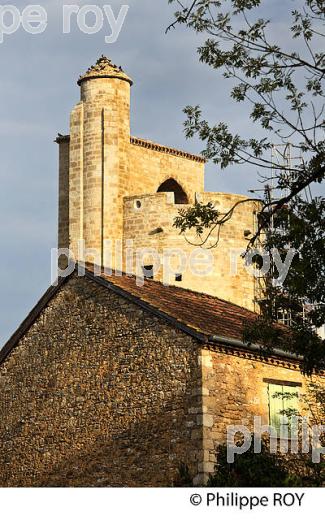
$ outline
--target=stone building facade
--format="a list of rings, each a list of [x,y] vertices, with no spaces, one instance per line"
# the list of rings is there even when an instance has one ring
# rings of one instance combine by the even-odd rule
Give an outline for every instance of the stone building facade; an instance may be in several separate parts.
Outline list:
[[[184,270],[182,280],[163,285],[159,272],[139,285],[135,276],[114,272],[108,275],[102,247],[105,240],[114,239],[126,247],[131,239],[137,247],[154,247],[161,251],[182,241],[171,224],[179,208],[198,200],[215,202],[223,213],[243,199],[239,195],[203,192],[203,159],[196,156],[131,137],[129,131],[129,93],[131,81],[121,70],[103,58],[79,80],[83,99],[72,112],[70,136],[60,136],[59,209],[59,248],[72,250],[78,262],[74,270],[49,289],[0,352],[0,486],[172,486],[177,479],[180,463],[186,464],[195,484],[204,484],[214,468],[216,447],[225,442],[228,426],[241,424],[251,429],[256,415],[267,425],[271,423],[270,384],[296,388],[304,394],[310,381],[301,375],[298,358],[280,351],[266,358],[257,347],[244,344],[242,340],[244,322],[255,320],[252,277],[239,266],[237,274],[230,277],[227,256],[230,248],[240,248],[244,243],[244,232],[254,225],[254,204],[240,204],[220,237],[220,246],[213,252],[217,270],[208,277],[197,279]],[[85,264],[86,256],[79,257],[77,242],[84,239],[87,249],[100,256],[100,273],[93,264]],[[110,267],[121,267],[113,254]],[[311,379],[323,385],[323,374]]]
[[[0,486],[172,486],[177,479],[180,463],[186,463],[196,484],[203,484],[214,468],[217,445],[226,441],[227,426],[233,424],[252,428],[254,415],[260,416],[264,425],[269,423],[268,381],[297,385],[305,393],[308,380],[301,375],[298,360],[283,355],[266,358],[241,343],[242,322],[256,317],[252,312],[214,297],[175,287],[164,287],[160,282],[146,280],[143,287],[138,287],[134,278],[123,276],[96,276],[88,268],[83,276],[74,273],[49,290],[0,353]],[[312,379],[323,382],[322,375]]]
[[[160,318],[152,316],[120,296],[89,280],[76,277],[67,282],[51,301],[4,364],[1,371],[1,403],[0,407],[2,448],[0,458],[0,484],[9,486],[98,485],[172,485],[176,461],[193,459],[200,450],[199,438],[191,437],[190,421],[196,418],[194,410],[200,409],[199,374],[195,341],[177,330],[173,330]]]
[[[143,267],[153,265],[155,279],[185,288],[207,292],[256,311],[254,278],[246,268],[240,254],[247,246],[246,234],[255,230],[257,205],[253,202],[245,202],[247,197],[233,194],[204,192],[204,172],[205,160],[201,157],[142,139],[130,136],[130,92],[132,81],[121,69],[103,57],[78,80],[81,91],[81,100],[72,111],[70,122],[70,135],[58,137],[59,150],[59,249],[69,249],[76,260],[87,261],[134,274],[141,274]],[[187,242],[172,225],[179,210],[189,207],[197,201],[205,203],[212,202],[222,215],[238,204],[231,218],[222,228],[217,248],[210,250],[212,269],[203,276],[195,273],[189,267],[191,255],[198,254],[197,248],[188,242],[197,243],[197,237],[189,234]],[[127,263],[125,250],[134,250],[131,262]],[[232,262],[236,256],[237,267],[232,270]],[[168,267],[164,268],[164,259],[169,256]],[[217,239],[214,232],[211,243]]]

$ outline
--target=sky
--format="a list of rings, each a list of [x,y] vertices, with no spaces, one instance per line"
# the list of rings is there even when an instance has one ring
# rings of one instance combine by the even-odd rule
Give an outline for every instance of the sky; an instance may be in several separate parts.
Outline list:
[[[91,2],[53,1],[38,3],[45,8],[48,16],[48,25],[42,34],[28,34],[22,27],[13,34],[5,35],[0,46],[0,248],[0,348],[14,331],[51,283],[51,249],[57,246],[58,192],[58,148],[54,141],[57,133],[68,133],[69,113],[79,99],[78,77],[103,54],[122,67],[134,81],[132,96],[131,131],[133,135],[196,153],[204,148],[200,142],[185,139],[183,128],[184,115],[182,111],[185,106],[199,104],[211,121],[227,121],[235,131],[245,133],[248,123],[248,109],[233,102],[229,96],[229,86],[220,74],[199,62],[196,51],[201,39],[181,26],[165,35],[165,29],[173,19],[173,7],[165,0],[116,0],[96,1],[96,6],[111,5],[116,14],[124,3],[130,6],[116,43],[105,43],[105,36],[110,34],[108,22],[104,20],[103,29],[95,34],[87,35],[80,31],[73,16],[70,34],[62,34],[62,4],[77,4],[81,7]],[[205,187],[207,191],[224,191],[246,194],[247,190],[256,187],[256,171],[251,167],[232,167],[222,173],[216,165],[207,165]],[[281,39],[285,33],[281,24],[282,1],[272,0],[275,18],[274,27]],[[12,4],[22,12],[28,3],[13,0]]]

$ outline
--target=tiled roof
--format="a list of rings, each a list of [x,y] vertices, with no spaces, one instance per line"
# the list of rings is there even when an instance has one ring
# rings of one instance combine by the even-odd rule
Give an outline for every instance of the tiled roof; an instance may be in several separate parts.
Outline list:
[[[148,279],[143,280],[141,285],[137,285],[135,277],[131,276],[101,273],[95,276],[94,271],[94,266],[86,264],[86,276],[94,281],[124,297],[148,311],[165,319],[175,327],[191,335],[204,344],[209,348],[225,348],[228,353],[229,348],[232,354],[260,360],[281,366],[289,367],[293,369],[299,369],[302,358],[294,353],[282,351],[275,346],[271,354],[266,354],[259,345],[243,343],[243,335],[245,324],[251,323],[257,319],[257,314],[235,304],[213,296],[174,286],[165,286],[160,282]]]
[[[242,349],[254,352],[250,356],[261,358],[262,354],[258,345],[244,345],[242,341],[244,322],[256,320],[257,315],[246,309],[216,297],[173,286],[165,286],[159,282],[151,280],[145,280],[142,286],[137,285],[135,277],[133,276],[100,273],[99,275],[94,273],[94,266],[86,264],[85,277],[141,307],[151,313],[164,319],[177,328],[192,336],[209,347],[214,344],[225,345],[233,350],[234,355],[240,355]],[[55,295],[73,274],[67,277],[59,279],[57,286],[51,286],[12,336],[0,351],[0,364],[4,361]],[[282,358],[298,360],[297,356],[274,349],[272,356],[277,359]]]
[[[242,340],[244,320],[252,321],[258,317],[255,313],[229,302],[212,296],[173,286],[164,286],[161,282],[145,279],[143,286],[138,286],[134,276],[117,276],[116,274],[106,275],[102,273],[100,277],[93,275],[93,267],[88,265],[87,270],[88,275],[95,281],[103,280],[113,287],[117,287],[138,301],[146,304],[196,332],[207,338],[214,335],[218,335],[234,339]]]

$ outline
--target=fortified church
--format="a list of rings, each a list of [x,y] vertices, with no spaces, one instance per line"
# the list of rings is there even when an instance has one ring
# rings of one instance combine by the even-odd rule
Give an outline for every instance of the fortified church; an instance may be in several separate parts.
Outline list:
[[[243,344],[243,324],[257,318],[255,277],[244,266],[240,256],[256,226],[257,206],[240,195],[204,192],[204,158],[130,135],[130,103],[131,77],[104,56],[77,81],[82,95],[71,114],[69,135],[59,135],[59,220],[58,247],[61,253],[58,283],[51,286],[0,352],[0,486],[171,486],[176,482],[180,464],[187,464],[194,484],[203,484],[214,470],[216,447],[226,441],[227,426],[239,424],[252,429],[254,416],[277,431],[286,402],[273,398],[277,391],[292,392],[296,395],[305,391],[307,380],[301,375],[298,357],[279,351],[268,357],[262,355],[257,345]],[[172,224],[179,211],[198,202],[211,202],[223,215],[236,205],[231,218],[221,229],[217,247],[212,249],[213,269],[203,275],[169,250],[181,250],[186,258],[197,255],[196,265],[200,263],[200,249],[193,245],[195,237],[184,238]],[[135,261],[129,262],[126,250],[135,251]],[[67,264],[68,252],[74,260],[76,269]],[[168,269],[164,269],[166,249],[169,253]],[[86,266],[80,276],[79,266]],[[144,279],[137,284],[139,273]]]

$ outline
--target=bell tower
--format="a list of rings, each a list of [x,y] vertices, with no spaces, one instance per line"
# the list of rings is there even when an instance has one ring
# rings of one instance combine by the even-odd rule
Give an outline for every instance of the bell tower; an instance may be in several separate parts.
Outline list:
[[[130,143],[130,89],[132,81],[121,68],[115,65],[107,58],[103,56],[78,79],[81,93],[81,99],[71,112],[70,125],[70,138],[62,136],[56,140],[60,145],[60,184],[59,223],[59,247],[65,247],[71,250],[76,260],[88,261],[114,268],[114,254],[110,261],[113,265],[107,265],[104,256],[104,245],[107,240],[121,239],[123,231],[123,197],[128,194],[129,179],[128,154]]]

